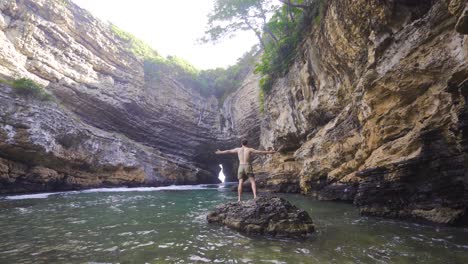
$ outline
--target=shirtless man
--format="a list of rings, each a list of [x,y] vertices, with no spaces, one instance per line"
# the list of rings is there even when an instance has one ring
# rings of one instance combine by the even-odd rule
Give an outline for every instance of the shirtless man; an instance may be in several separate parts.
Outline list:
[[[229,150],[222,151],[218,150],[214,153],[219,154],[238,154],[239,161],[238,176],[239,181],[238,190],[238,201],[241,202],[242,189],[244,180],[248,177],[251,183],[251,187],[254,195],[254,200],[256,197],[256,188],[255,179],[252,167],[250,158],[252,154],[273,154],[277,151],[262,151],[247,147],[248,141],[246,140],[242,140],[242,147]]]

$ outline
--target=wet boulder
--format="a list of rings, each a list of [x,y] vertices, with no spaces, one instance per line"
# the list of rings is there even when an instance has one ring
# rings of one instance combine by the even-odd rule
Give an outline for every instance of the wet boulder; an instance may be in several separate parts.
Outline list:
[[[218,205],[213,212],[209,213],[207,217],[208,222],[213,223],[218,223],[243,233],[250,234],[270,235],[277,237],[306,237],[314,232],[314,225],[308,213],[291,204],[285,199],[277,197],[258,197],[260,198],[239,202],[234,202]]]

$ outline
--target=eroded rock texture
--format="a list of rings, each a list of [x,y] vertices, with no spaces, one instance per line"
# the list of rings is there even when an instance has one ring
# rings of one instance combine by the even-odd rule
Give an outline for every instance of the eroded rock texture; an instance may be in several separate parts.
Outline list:
[[[242,139],[247,139],[250,147],[259,148],[260,123],[262,117],[260,113],[259,98],[259,92],[260,90],[258,86],[260,77],[252,73],[248,75],[240,87],[233,93],[229,95],[223,103],[220,113],[220,126],[221,136],[218,147],[225,149],[232,149],[240,146]],[[237,172],[238,158],[234,155],[223,155],[218,157],[223,167],[223,171],[226,177],[226,181],[237,181]]]
[[[454,224],[466,221],[468,198],[468,112],[466,102],[468,94],[467,2],[463,0],[418,1],[412,0],[347,0],[319,1],[325,3],[320,20],[313,22],[294,62],[285,77],[277,80],[266,99],[264,114],[258,112],[258,76],[250,74],[241,88],[226,99],[221,108],[216,98],[204,98],[188,83],[182,83],[130,53],[129,44],[115,35],[109,27],[73,4],[57,0],[2,0],[0,4],[0,79],[28,77],[42,84],[56,97],[56,104],[17,96],[8,86],[0,85],[0,192],[21,192],[79,188],[108,185],[151,185],[214,182],[222,162],[228,180],[235,180],[236,157],[213,155],[213,150],[237,147],[241,138],[247,138],[254,147],[280,149],[282,154],[258,157],[254,166],[261,185],[270,190],[282,192],[301,192],[321,199],[353,201],[363,214],[421,219],[434,222]]]
[[[67,1],[31,0],[21,1],[5,0],[0,2],[0,79],[26,77],[46,86],[46,90],[55,95],[57,104],[47,103],[16,97],[9,87],[2,86],[0,92],[1,107],[0,142],[1,171],[0,176],[0,192],[40,191],[61,188],[81,188],[104,185],[138,185],[183,184],[209,182],[216,182],[218,168],[213,152],[220,133],[220,124],[217,99],[203,97],[189,85],[183,84],[129,52],[129,44],[120,38],[105,24],[95,19],[86,11]]]
[[[409,217],[442,223],[456,223],[462,221],[468,205],[467,117],[468,40],[465,31],[466,1],[327,1],[322,20],[313,26],[309,36],[302,45],[301,53],[285,77],[277,80],[266,101],[266,110],[261,129],[262,146],[279,148],[285,153],[264,161],[259,169],[279,176],[276,181],[296,182],[303,193],[315,196],[321,199],[354,201],[363,214],[397,217]]]
[[[259,197],[259,198],[242,202],[233,202],[217,206],[214,211],[207,215],[208,222],[213,223],[218,223],[247,234],[254,234],[269,235],[279,237],[304,237],[313,233],[315,229],[312,221],[307,212],[299,209],[282,198],[276,197]]]
[[[28,99],[17,95],[8,87],[0,84],[0,115],[2,119],[0,126],[0,193],[9,192],[23,192],[68,189],[100,186],[131,185],[143,185],[146,181],[145,172],[140,165],[142,160],[152,161],[154,166],[160,166],[161,159],[156,159],[154,154],[138,148],[136,144],[122,137],[117,137],[111,133],[103,131],[82,123],[71,113],[64,111],[56,103],[48,102],[42,102],[32,98]]]

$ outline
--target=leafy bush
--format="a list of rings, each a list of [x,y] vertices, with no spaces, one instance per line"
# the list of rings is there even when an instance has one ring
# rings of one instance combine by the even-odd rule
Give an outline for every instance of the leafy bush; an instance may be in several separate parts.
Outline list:
[[[267,75],[266,75],[260,79],[260,83],[259,83],[261,91],[264,95],[269,93],[272,87],[273,83],[273,78],[271,76]]]
[[[228,94],[234,91],[240,86],[241,82],[252,69],[254,65],[255,57],[258,53],[258,48],[255,47],[250,51],[244,54],[235,65],[231,66],[226,69],[220,68],[201,71],[183,59],[175,56],[169,56],[165,58],[161,56],[147,44],[137,38],[133,35],[120,29],[111,23],[111,30],[115,35],[127,43],[129,52],[144,60],[145,71],[146,75],[155,78],[163,75],[169,76],[182,83],[183,85],[199,91],[204,96],[209,96],[213,95],[219,99],[221,104]]]
[[[160,54],[147,44],[130,33],[123,30],[112,24],[110,24],[111,29],[114,34],[122,40],[127,43],[127,50],[137,57],[144,60],[145,73],[149,76],[159,77],[163,74],[171,77],[179,81],[185,85],[196,89],[201,85],[198,79],[199,71],[195,67],[186,61],[176,56],[169,56],[166,58],[162,57]]]
[[[45,101],[52,100],[53,98],[50,94],[46,92],[44,88],[39,84],[30,79],[25,78],[21,78],[13,81],[10,81],[0,80],[1,84],[2,83],[8,84],[10,86],[14,89],[16,93],[21,95],[36,98]]]

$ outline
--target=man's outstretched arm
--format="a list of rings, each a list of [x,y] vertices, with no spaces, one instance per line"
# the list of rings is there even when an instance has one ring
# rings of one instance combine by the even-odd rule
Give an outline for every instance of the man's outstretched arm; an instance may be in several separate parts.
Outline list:
[[[237,154],[237,149],[235,149],[220,151],[219,149],[214,153],[217,154]]]
[[[273,151],[269,151],[253,150],[252,153],[257,154],[273,154],[277,152],[278,151],[272,150]]]

